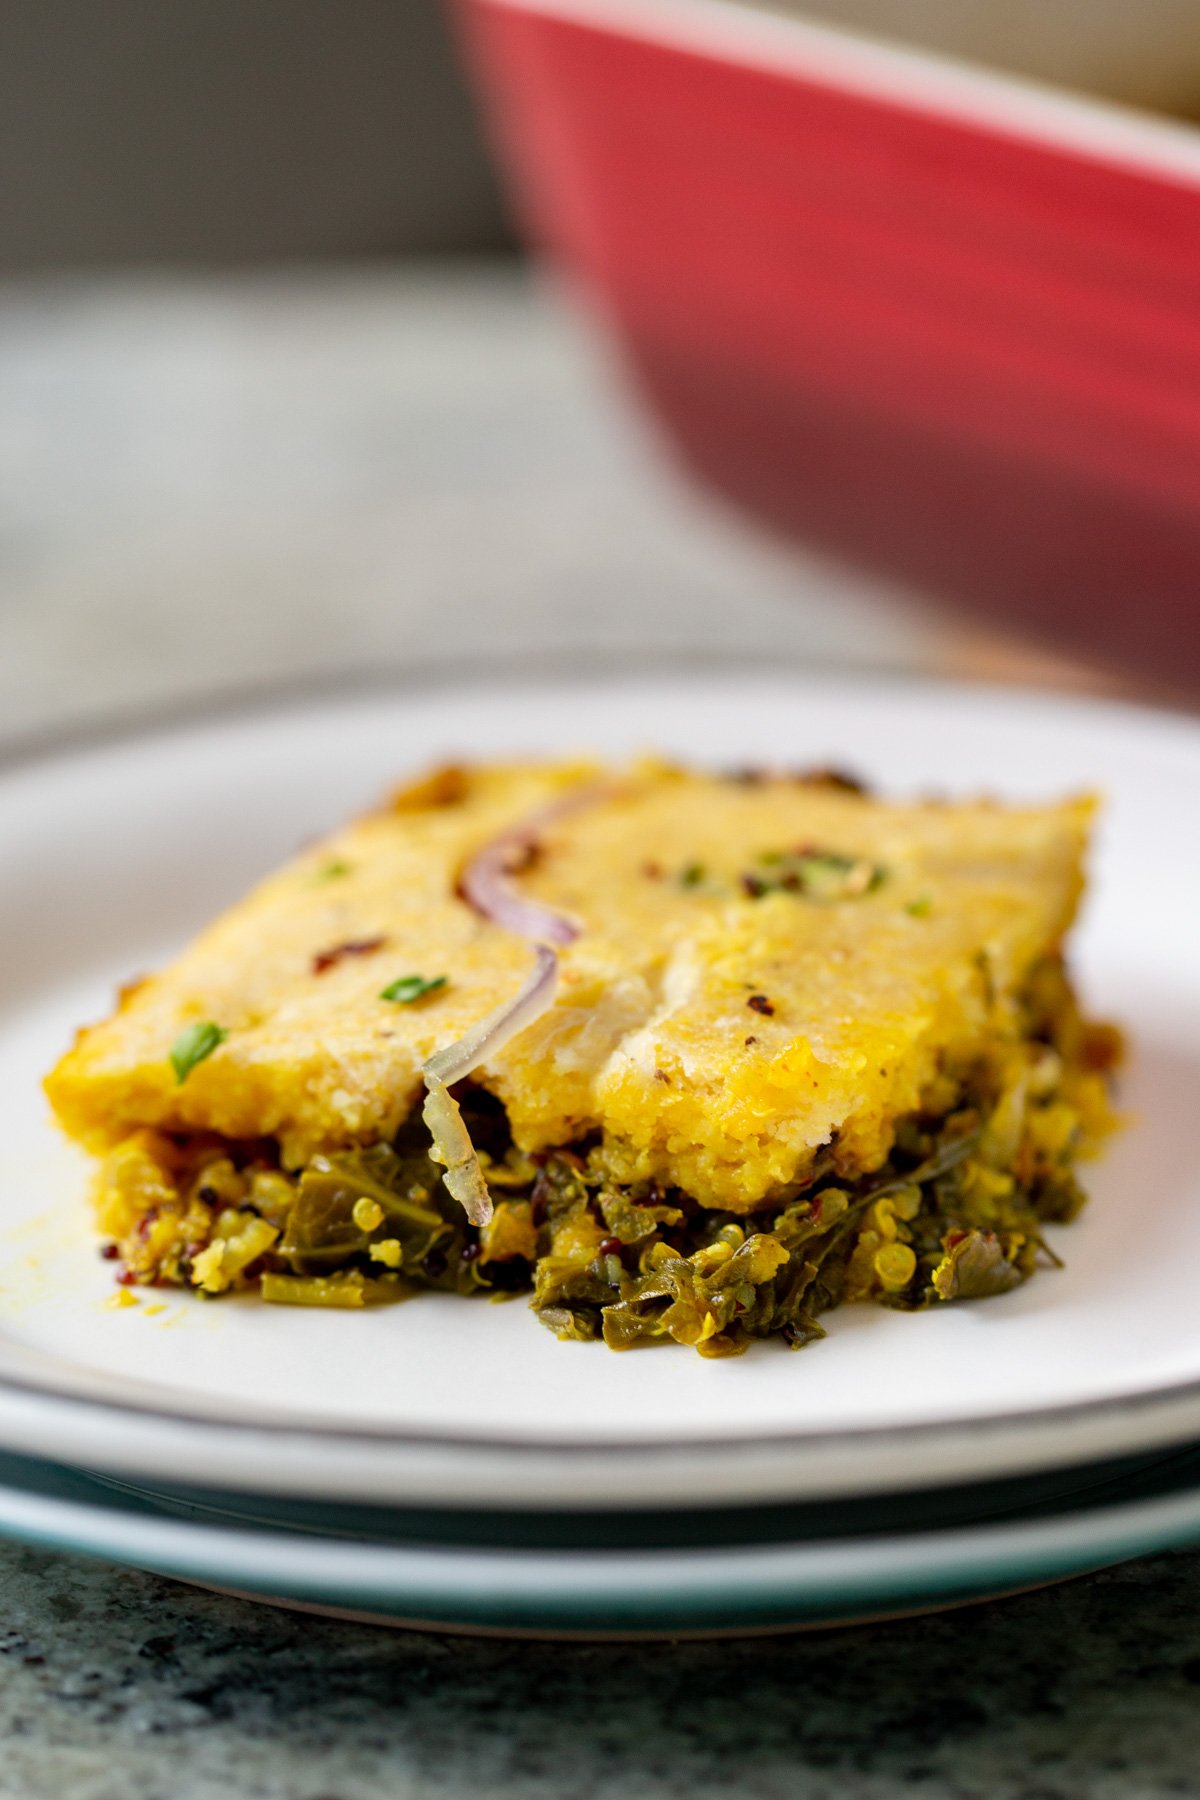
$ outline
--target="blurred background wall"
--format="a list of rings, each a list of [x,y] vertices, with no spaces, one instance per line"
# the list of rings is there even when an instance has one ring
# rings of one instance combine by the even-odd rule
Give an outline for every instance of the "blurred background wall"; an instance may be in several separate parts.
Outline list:
[[[0,9],[0,263],[6,271],[153,261],[222,262],[397,252],[449,253],[506,249],[512,243],[438,0],[8,0]]]

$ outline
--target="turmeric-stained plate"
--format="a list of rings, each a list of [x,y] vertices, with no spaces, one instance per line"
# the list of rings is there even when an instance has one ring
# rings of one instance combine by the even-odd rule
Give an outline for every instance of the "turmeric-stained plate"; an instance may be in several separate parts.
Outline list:
[[[0,1447],[169,1482],[399,1502],[574,1507],[732,1503],[922,1486],[1140,1452],[1200,1435],[1200,1340],[1195,1311],[1200,1252],[1200,846],[1200,729],[1190,721],[1093,703],[1001,692],[750,674],[678,675],[639,678],[447,681],[425,676],[393,691],[309,699],[23,761],[0,776],[0,1095]],[[848,1307],[829,1317],[829,1338],[799,1353],[766,1343],[740,1359],[713,1363],[671,1346],[617,1356],[598,1345],[560,1343],[539,1327],[520,1299],[499,1306],[436,1295],[365,1314],[322,1313],[165,1294],[113,1308],[112,1268],[99,1258],[84,1204],[86,1164],[52,1129],[38,1083],[78,1023],[106,1010],[115,984],[156,964],[296,844],[370,802],[394,779],[440,755],[585,750],[620,753],[652,746],[719,766],[758,762],[850,764],[895,794],[934,789],[1035,799],[1096,785],[1110,796],[1075,957],[1086,1002],[1128,1024],[1134,1048],[1124,1096],[1134,1122],[1088,1177],[1094,1200],[1081,1221],[1053,1235],[1067,1266],[1006,1297],[915,1316]]]

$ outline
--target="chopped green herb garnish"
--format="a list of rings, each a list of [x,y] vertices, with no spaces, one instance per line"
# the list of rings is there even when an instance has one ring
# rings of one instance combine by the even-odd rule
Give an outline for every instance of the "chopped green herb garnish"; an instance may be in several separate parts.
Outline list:
[[[168,1055],[176,1076],[177,1084],[182,1084],[197,1065],[207,1059],[228,1037],[228,1031],[211,1021],[205,1020],[190,1024],[178,1035]]]
[[[819,903],[858,898],[876,890],[886,878],[886,869],[866,858],[806,847],[792,851],[768,850],[757,857],[759,870],[745,873],[740,877],[743,890],[752,898],[760,898],[769,893],[780,891],[800,894]]]
[[[322,865],[315,873],[313,877],[314,881],[320,883],[344,877],[351,873],[352,865],[343,859],[335,858]]]
[[[864,858],[821,852],[797,856],[792,864],[799,876],[803,891],[813,897],[835,899],[857,897],[875,890],[885,878],[884,868]]]
[[[706,866],[698,862],[693,862],[685,867],[681,872],[679,877],[680,885],[686,888],[692,888],[702,883],[706,875]]]
[[[449,979],[444,974],[429,979],[417,974],[412,974],[398,978],[382,990],[379,997],[384,1000],[405,1004],[411,1004],[428,994],[444,987]]]
[[[933,904],[932,897],[928,894],[922,894],[912,899],[906,903],[905,910],[911,917],[926,917],[931,913]]]

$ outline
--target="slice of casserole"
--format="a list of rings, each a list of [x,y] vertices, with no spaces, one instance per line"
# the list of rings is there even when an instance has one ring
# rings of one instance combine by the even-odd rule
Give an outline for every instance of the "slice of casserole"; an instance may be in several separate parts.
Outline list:
[[[98,1218],[125,1283],[259,1289],[266,1300],[356,1307],[430,1287],[467,1293],[532,1287],[535,1310],[560,1336],[605,1337],[614,1347],[666,1335],[718,1355],[773,1333],[796,1345],[820,1333],[816,1315],[842,1300],[872,1298],[904,1309],[1001,1291],[1028,1277],[1044,1254],[1042,1225],[1071,1217],[1082,1202],[1073,1167],[1111,1125],[1107,1076],[1120,1051],[1116,1031],[1081,1019],[1061,956],[1081,891],[1092,800],[1036,808],[879,802],[836,775],[715,777],[648,762],[617,771],[579,764],[444,768],[291,862],[210,927],[163,973],[127,987],[112,1018],[82,1031],[46,1083],[66,1131],[99,1156]]]

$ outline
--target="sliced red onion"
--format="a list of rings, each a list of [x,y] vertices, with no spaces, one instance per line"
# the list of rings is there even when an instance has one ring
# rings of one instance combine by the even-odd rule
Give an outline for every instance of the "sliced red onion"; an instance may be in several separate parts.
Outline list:
[[[536,812],[488,843],[467,865],[462,878],[462,890],[469,903],[486,918],[536,943],[565,946],[577,938],[580,928],[563,915],[520,894],[512,885],[512,877],[536,848],[543,830],[558,820],[600,799],[603,789],[590,782]]]
[[[535,967],[516,996],[498,1006],[458,1041],[429,1058],[422,1069],[428,1093],[422,1113],[433,1140],[434,1158],[445,1166],[444,1184],[475,1226],[487,1225],[492,1216],[492,1204],[483,1173],[459,1107],[448,1086],[469,1076],[487,1057],[494,1055],[552,1005],[557,984],[558,958],[552,950],[540,945],[535,950]]]
[[[468,864],[462,878],[462,890],[470,905],[493,922],[531,941],[535,947],[535,966],[516,995],[493,1010],[458,1041],[430,1057],[422,1068],[428,1095],[422,1113],[432,1137],[434,1159],[445,1165],[444,1184],[475,1226],[487,1225],[493,1214],[491,1198],[461,1111],[448,1088],[474,1071],[550,1008],[557,988],[558,958],[551,945],[565,947],[579,935],[579,927],[560,913],[522,896],[512,885],[512,876],[537,846],[540,832],[558,819],[599,798],[601,790],[591,783],[544,808],[489,842]]]
[[[557,983],[558,958],[550,948],[540,945],[535,948],[535,965],[519,991],[512,999],[504,1001],[475,1025],[459,1040],[429,1058],[422,1069],[425,1076],[448,1086],[464,1079],[489,1057],[497,1053],[514,1037],[544,1013],[553,1002]]]
[[[443,1182],[448,1191],[463,1207],[470,1222],[477,1226],[486,1226],[493,1216],[492,1202],[480,1164],[458,1104],[443,1083],[426,1074],[427,1094],[422,1114],[432,1139],[431,1157],[444,1166]]]

